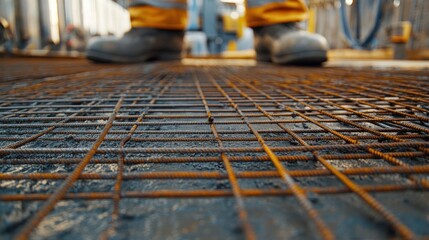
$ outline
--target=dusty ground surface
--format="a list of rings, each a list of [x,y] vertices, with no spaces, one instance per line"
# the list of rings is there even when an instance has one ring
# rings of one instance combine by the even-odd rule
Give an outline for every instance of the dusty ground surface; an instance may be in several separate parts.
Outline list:
[[[205,110],[195,84],[195,78],[200,83],[214,117],[214,123],[222,138],[255,138],[238,113],[214,86],[207,76],[199,72],[202,67],[183,66],[179,63],[121,66],[105,65],[90,65],[82,61],[58,62],[64,76],[58,78],[56,74],[62,74],[49,61],[27,62],[34,67],[30,77],[16,72],[5,59],[1,70],[0,123],[0,145],[2,149],[46,129],[50,126],[26,126],[30,123],[54,124],[80,109],[76,108],[94,101],[102,106],[78,115],[101,118],[93,120],[71,120],[67,123],[96,123],[96,126],[62,126],[15,149],[89,149],[98,137],[120,96],[126,99],[117,116],[135,116],[114,121],[133,123],[141,112],[155,109],[159,111],[149,112],[143,122],[150,124],[139,126],[133,137],[141,140],[130,140],[124,148],[171,149],[220,148],[217,141],[178,140],[182,138],[213,138],[209,124],[173,125],[162,124],[174,121],[206,121]],[[249,87],[233,76],[248,80],[253,76],[252,84],[284,104],[309,116],[331,129],[358,128],[344,123],[324,121],[329,118],[276,92],[275,82],[283,82],[296,86],[310,84],[355,99],[357,93],[335,91],[326,87],[326,83],[339,87],[349,83],[352,89],[360,79],[362,86],[371,86],[371,81],[382,79],[386,86],[406,88],[404,83],[407,79],[415,85],[397,98],[386,93],[385,98],[422,109],[427,98],[428,72],[392,72],[367,70],[370,74],[359,77],[360,70],[299,68],[285,68],[265,66],[229,66],[205,68],[246,115],[251,122],[270,120],[265,116],[252,116],[261,113],[251,102],[234,89],[231,82],[250,96],[277,120],[303,120]],[[236,210],[236,201],[233,197],[167,198],[124,198],[120,202],[120,214],[114,231],[109,234],[109,239],[245,239]],[[2,197],[13,194],[52,193],[60,187],[62,180],[42,179],[9,180],[4,177],[19,174],[44,173],[62,173],[69,174],[75,170],[76,164],[50,163],[49,160],[68,159],[81,159],[86,155],[86,151],[79,153],[13,153],[0,155],[0,235],[2,239],[11,239],[16,236],[46,201],[7,201]],[[391,239],[399,236],[390,223],[354,193],[320,194],[309,191],[307,197],[315,210],[338,239]],[[112,223],[113,199],[88,200],[74,199],[57,202],[55,207],[32,232],[31,239],[97,239]],[[244,197],[244,206],[257,239],[317,239],[322,237],[311,220],[294,196],[265,196],[261,197]],[[408,186],[400,191],[372,192],[371,196],[417,236],[429,236],[429,192],[423,187],[418,187],[404,174],[356,174],[347,177],[360,186]],[[123,174],[185,171],[190,172],[227,172],[222,161],[190,161],[199,157],[219,157],[219,153],[136,153],[126,153],[126,159],[153,159],[183,157],[190,160],[179,163],[127,163]],[[180,179],[146,179],[124,180],[120,192],[145,192],[165,190],[232,190],[229,179]],[[322,139],[333,135],[310,121],[280,123],[285,127],[299,133],[299,137],[311,137],[306,142],[310,145],[345,145],[344,139]],[[359,125],[394,136],[415,135],[405,139],[412,142],[428,142],[428,133],[386,122],[359,121]],[[269,148],[300,146],[296,140],[279,140],[275,138],[291,137],[277,125],[254,123],[253,127],[259,131]],[[360,168],[393,167],[380,157],[373,156],[368,158],[334,159],[327,161],[339,171]],[[72,193],[93,192],[114,192],[114,179],[78,179],[68,191]],[[238,178],[240,189],[278,190],[291,188],[278,177],[264,178]],[[345,187],[338,178],[331,174],[293,178],[303,188]],[[234,172],[277,171],[272,161],[231,161]],[[132,127],[114,125],[99,148],[120,149],[120,140],[127,134],[114,131],[129,131]],[[311,159],[304,161],[282,161],[283,166],[290,171],[326,169],[320,162]],[[83,173],[117,174],[118,166],[116,162],[109,164],[97,164],[93,161],[86,166]],[[365,139],[360,137],[375,135],[359,128],[359,131],[340,132],[349,137],[359,139],[359,144],[394,142],[383,138]],[[426,154],[410,157],[397,157],[406,165],[428,167],[429,161]],[[250,141],[223,141],[224,148],[261,148],[256,138]],[[295,97],[324,110],[334,109],[333,104],[325,104],[309,95],[295,92]],[[400,112],[407,112],[404,107],[361,95],[359,99]],[[368,154],[366,149],[349,150],[332,148],[319,150],[318,153],[340,156],[353,153]],[[317,93],[319,98],[328,99],[348,107],[363,107],[352,100]],[[371,106],[361,111],[377,117],[405,117]],[[421,152],[415,147],[378,148],[382,153]],[[310,151],[279,151],[277,156],[313,156]],[[97,153],[91,159],[119,160],[120,153]],[[233,152],[226,153],[226,157],[249,156],[268,156],[263,152]],[[369,119],[361,116],[351,115],[340,109],[330,112],[339,117],[349,119]],[[428,130],[428,122],[402,121]],[[428,181],[429,177],[426,170],[416,176],[423,181]],[[427,111],[413,111],[416,116],[427,117]],[[420,100],[410,99],[408,93],[418,94]],[[221,121],[243,121],[238,124],[222,124]],[[28,121],[30,117],[46,117],[51,118]],[[38,160],[39,164],[27,164],[25,160]],[[146,106],[153,98],[158,98],[154,105]],[[168,138],[169,140],[155,141],[150,138]],[[182,118],[162,118],[174,114]],[[290,94],[294,92],[285,86],[285,92]],[[315,90],[308,90],[310,94],[316,94]],[[168,112],[177,108],[180,112]],[[59,104],[52,100],[63,100]]]

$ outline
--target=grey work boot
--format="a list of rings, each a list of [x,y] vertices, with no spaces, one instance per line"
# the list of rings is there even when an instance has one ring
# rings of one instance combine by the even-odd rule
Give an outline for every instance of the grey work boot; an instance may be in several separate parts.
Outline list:
[[[279,64],[315,65],[319,65],[327,60],[328,43],[324,37],[320,35],[307,32],[299,29],[296,23],[284,23],[254,28],[255,38],[255,48],[258,61],[267,61]]]
[[[171,60],[180,59],[182,50],[184,31],[170,30],[164,30],[149,28],[133,28],[121,38],[114,37],[110,36],[106,37],[99,37],[92,39],[87,46],[86,55],[88,59],[98,62],[106,62],[125,63],[146,61],[154,59],[165,60]]]

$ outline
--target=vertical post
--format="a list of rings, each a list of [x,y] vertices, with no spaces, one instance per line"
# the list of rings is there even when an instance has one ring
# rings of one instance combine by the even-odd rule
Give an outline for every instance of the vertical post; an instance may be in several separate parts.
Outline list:
[[[14,5],[14,0],[0,0],[0,18],[1,18],[5,19],[12,28],[15,27],[15,13],[14,9],[15,9]]]
[[[313,6],[312,5],[309,9],[309,15],[308,20],[307,31],[312,33],[316,32],[316,28],[317,14],[317,8]]]
[[[66,16],[67,18],[66,9],[66,5],[65,0],[57,0],[58,16],[58,24],[60,40],[59,44],[58,49],[62,51],[65,51],[65,44],[67,36],[67,21]]]
[[[220,49],[219,44],[221,47],[222,43],[222,38],[219,37],[218,32],[218,17],[217,19],[218,13],[218,2],[215,0],[205,0],[203,3],[203,9],[202,13],[203,17],[203,32],[206,34],[208,43],[209,52],[213,54],[214,53],[215,54],[220,53]]]
[[[356,38],[358,42],[361,42],[361,22],[362,6],[362,2],[359,0],[355,0],[356,18]]]
[[[14,5],[12,0],[3,0],[5,1],[0,1],[0,23],[1,27],[0,32],[0,49],[1,49],[7,53],[11,53],[13,50],[14,41],[13,32],[14,32],[13,28],[15,24],[14,23]]]

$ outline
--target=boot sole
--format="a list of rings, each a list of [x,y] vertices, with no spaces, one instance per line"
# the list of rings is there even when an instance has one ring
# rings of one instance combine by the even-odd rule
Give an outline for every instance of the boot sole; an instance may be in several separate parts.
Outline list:
[[[180,52],[155,52],[148,54],[143,55],[136,57],[126,57],[113,55],[100,52],[91,50],[86,51],[86,58],[92,61],[102,63],[130,63],[143,62],[151,60],[180,60],[182,57]]]
[[[305,66],[320,65],[328,60],[326,51],[308,51],[306,52],[294,53],[280,56],[276,56],[270,57],[270,56],[266,54],[256,56],[258,61],[272,62],[277,64],[286,65],[300,65]]]

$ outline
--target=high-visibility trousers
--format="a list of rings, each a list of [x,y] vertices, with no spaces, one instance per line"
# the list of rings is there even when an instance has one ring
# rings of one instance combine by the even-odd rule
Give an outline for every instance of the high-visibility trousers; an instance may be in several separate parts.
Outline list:
[[[129,9],[132,27],[146,27],[162,29],[177,30],[182,30],[186,28],[187,24],[187,0],[132,0]],[[256,27],[274,24],[292,22],[297,22],[306,19],[308,10],[303,0],[246,0],[246,18],[247,26],[252,27]]]

